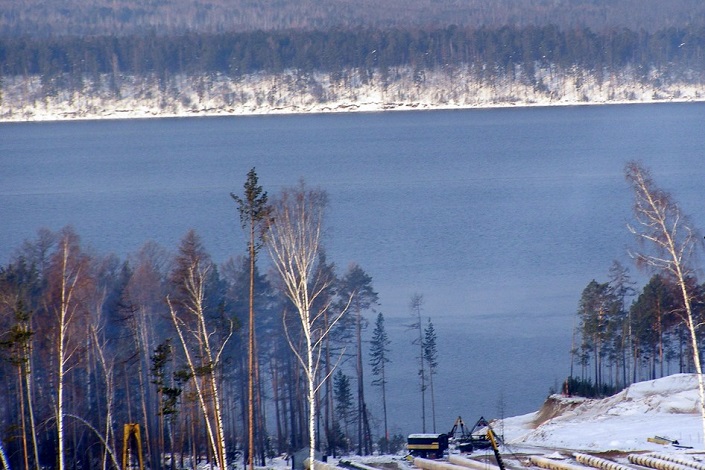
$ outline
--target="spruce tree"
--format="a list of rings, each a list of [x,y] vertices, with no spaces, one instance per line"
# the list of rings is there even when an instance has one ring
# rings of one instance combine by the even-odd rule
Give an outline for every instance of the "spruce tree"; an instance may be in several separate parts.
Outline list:
[[[384,426],[384,436],[382,440],[382,452],[388,452],[389,439],[387,413],[386,390],[386,383],[387,383],[385,371],[386,363],[391,362],[388,357],[389,349],[387,348],[390,343],[388,335],[385,328],[385,322],[383,314],[380,312],[377,316],[373,333],[370,344],[370,364],[372,368],[372,374],[376,377],[372,382],[372,384],[381,388],[382,394],[382,399]]]
[[[436,332],[429,317],[427,325],[424,331],[424,340],[423,342],[424,358],[428,366],[429,375],[429,381],[431,396],[433,432],[436,433],[435,404],[435,400],[433,382],[433,376],[435,375],[438,364],[438,354],[436,342]]]
[[[335,408],[339,421],[342,421],[345,425],[345,431],[344,433],[347,439],[349,432],[349,423],[353,408],[353,401],[349,378],[339,368],[334,377],[334,394],[336,403]]]

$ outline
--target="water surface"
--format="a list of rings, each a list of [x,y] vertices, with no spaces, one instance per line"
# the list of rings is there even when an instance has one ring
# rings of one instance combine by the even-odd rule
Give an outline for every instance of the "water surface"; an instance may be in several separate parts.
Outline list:
[[[421,413],[412,336],[403,326],[410,322],[408,304],[412,293],[424,294],[424,315],[434,321],[440,342],[440,366],[434,382],[438,430],[448,431],[458,414],[471,423],[480,416],[512,415],[536,410],[552,386],[557,386],[569,372],[572,325],[581,291],[593,277],[604,282],[613,259],[632,267],[625,250],[633,242],[627,230],[632,200],[622,172],[627,161],[638,158],[651,168],[658,184],[670,190],[699,227],[705,222],[705,209],[702,200],[705,104],[660,104],[644,105],[357,114],[0,124],[0,262],[7,263],[13,250],[43,226],[55,230],[70,223],[93,250],[125,256],[152,239],[173,251],[188,229],[195,228],[216,261],[243,254],[246,246],[230,191],[240,193],[249,168],[256,167],[262,185],[272,194],[304,177],[307,184],[324,188],[330,195],[328,254],[342,272],[352,260],[359,263],[373,278],[393,341],[393,375],[390,379],[390,423],[401,433],[421,431]],[[381,419],[378,389],[366,393],[375,417]]]

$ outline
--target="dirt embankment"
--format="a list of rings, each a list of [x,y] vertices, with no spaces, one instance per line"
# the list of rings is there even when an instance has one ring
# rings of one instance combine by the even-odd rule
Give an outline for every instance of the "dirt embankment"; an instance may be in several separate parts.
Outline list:
[[[570,412],[585,402],[587,399],[579,397],[567,397],[560,395],[550,395],[537,413],[532,424],[535,429],[547,421],[556,417],[561,416],[568,412]]]

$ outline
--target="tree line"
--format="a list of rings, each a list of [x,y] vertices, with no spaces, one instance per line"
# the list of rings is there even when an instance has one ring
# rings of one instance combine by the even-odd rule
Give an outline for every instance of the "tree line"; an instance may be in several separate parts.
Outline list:
[[[650,380],[676,373],[694,372],[692,346],[683,312],[683,303],[672,280],[664,273],[654,273],[641,289],[637,289],[627,268],[615,261],[605,282],[591,280],[582,292],[577,313],[579,322],[573,349],[574,363],[578,369],[574,375],[584,381],[589,380],[603,396],[642,380]],[[688,278],[689,290],[692,296],[696,321],[705,318],[705,284],[699,284],[695,278]]]
[[[300,29],[311,30],[316,29],[349,28],[361,25],[380,28],[404,28],[456,24],[475,27],[513,25],[521,26],[555,24],[562,28],[586,26],[599,31],[610,28],[645,29],[651,31],[674,25],[702,24],[705,17],[705,6],[698,0],[673,0],[666,2],[655,0],[564,0],[560,2],[548,2],[544,0],[529,0],[518,2],[511,0],[442,0],[431,2],[420,0],[388,0],[382,5],[372,0],[280,0],[274,4],[241,0],[202,0],[196,3],[186,0],[159,1],[136,3],[131,0],[65,0],[58,4],[37,0],[2,0],[0,4],[0,32],[4,35],[60,36],[65,35],[119,35],[142,34],[147,31],[174,34],[190,31],[207,32]]]
[[[140,424],[144,445],[144,456],[149,468],[194,468],[205,460],[220,469],[239,459],[251,468],[269,458],[309,446],[332,455],[349,452],[396,451],[404,441],[400,436],[390,436],[387,421],[386,372],[390,342],[371,277],[354,262],[343,273],[326,258],[322,223],[327,205],[326,192],[303,184],[285,189],[271,201],[259,184],[254,168],[248,175],[242,194],[232,193],[247,239],[246,253],[216,265],[195,230],[186,232],[174,254],[150,241],[123,261],[114,255],[98,255],[82,245],[79,235],[69,226],[56,232],[40,229],[35,239],[25,241],[0,272],[0,375],[5,399],[0,406],[0,446],[13,468],[120,468],[124,425]],[[420,361],[427,361],[433,371],[422,378],[422,391],[438,365],[434,331],[428,319]],[[364,397],[366,367],[382,397],[383,416],[372,417]],[[377,314],[368,348],[361,339],[370,312]],[[262,273],[258,256],[264,248],[271,256],[271,270]],[[374,437],[370,422],[384,422],[384,434]],[[356,380],[356,393],[349,385]]]
[[[704,390],[701,370],[702,326],[705,316],[705,285],[697,279],[696,251],[702,248],[702,236],[669,193],[658,186],[648,170],[638,163],[629,162],[625,174],[635,197],[634,209],[635,223],[629,227],[639,242],[638,248],[629,253],[639,266],[652,276],[641,289],[637,288],[628,268],[616,261],[612,265],[606,282],[591,280],[582,292],[577,313],[577,324],[574,335],[570,378],[564,385],[569,393],[606,396],[637,381],[654,379],[675,373],[697,373],[701,403]],[[704,418],[705,409],[700,405]]]
[[[528,77],[537,66],[555,65],[567,69],[575,67],[600,73],[631,68],[646,79],[653,68],[664,68],[680,78],[694,79],[701,76],[705,63],[705,26],[671,27],[654,31],[621,28],[596,32],[585,27],[564,29],[549,25],[535,26],[412,28],[375,29],[364,27],[345,29],[317,30],[257,31],[237,33],[190,33],[179,35],[144,35],[33,38],[28,36],[0,38],[0,74],[7,76],[41,75],[48,77],[73,77],[74,87],[80,87],[82,77],[94,77],[104,74],[153,74],[164,77],[175,74],[222,74],[233,77],[261,72],[276,73],[286,70],[336,72],[353,69],[388,71],[392,67],[409,66],[421,69],[473,64],[490,77],[507,74],[513,77],[519,68],[525,70]]]

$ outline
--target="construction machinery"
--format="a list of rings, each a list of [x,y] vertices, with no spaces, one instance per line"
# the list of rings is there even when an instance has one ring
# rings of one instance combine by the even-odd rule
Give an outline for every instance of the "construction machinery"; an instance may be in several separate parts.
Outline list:
[[[444,453],[448,448],[448,435],[443,433],[437,434],[422,433],[420,434],[409,434],[407,442],[407,448],[411,456],[424,458],[435,459],[442,458]]]
[[[456,420],[451,430],[448,434],[451,443],[454,443],[456,448],[461,452],[470,453],[476,449],[488,449],[493,446],[487,432],[492,429],[484,417],[481,417],[470,430],[467,429],[460,415]]]
[[[474,447],[472,442],[472,438],[470,430],[466,428],[462,417],[458,416],[451,430],[448,434],[449,440],[460,452],[469,453],[473,451]]]
[[[482,416],[476,423],[470,431],[467,431],[461,417],[458,417],[449,435],[451,441],[455,443],[457,449],[461,452],[471,452],[475,449],[492,449],[498,466],[502,470],[506,469],[503,460],[499,451],[499,445],[500,439],[494,431],[490,424]],[[458,436],[458,430],[460,430],[460,434]]]
[[[487,427],[486,435],[490,443],[491,447],[494,453],[497,463],[498,467],[502,470],[506,470],[503,460],[499,451],[498,442],[497,437],[488,422]]]
[[[144,465],[142,449],[140,426],[135,423],[129,423],[124,425],[123,444],[123,453],[122,470],[126,470],[134,468],[132,464],[132,459],[133,451],[131,447],[131,442],[134,442],[136,446],[136,453],[138,460],[138,470],[144,470]]]
[[[460,452],[469,453],[476,449],[492,449],[500,468],[504,470],[504,466],[498,447],[499,438],[490,425],[482,416],[469,431],[459,415],[449,433],[443,434],[409,434],[407,442],[407,448],[411,456],[434,459],[442,458],[444,453],[451,444]]]

